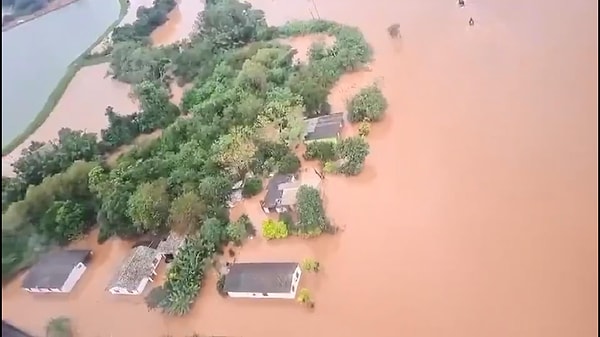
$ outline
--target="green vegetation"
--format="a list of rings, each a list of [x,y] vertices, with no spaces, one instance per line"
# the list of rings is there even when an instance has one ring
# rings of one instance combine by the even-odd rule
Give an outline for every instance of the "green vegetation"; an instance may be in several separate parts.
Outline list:
[[[357,175],[362,171],[366,157],[369,153],[369,146],[363,136],[345,138],[338,143],[324,142],[317,142],[309,143],[303,157],[308,160],[316,159],[321,161],[324,166],[325,173],[339,173],[351,176]]]
[[[70,337],[74,336],[73,330],[72,328],[70,319],[67,317],[58,317],[50,320],[47,325],[46,330],[46,337]]]
[[[263,187],[262,179],[261,179],[257,177],[253,177],[246,180],[242,190],[242,196],[245,198],[249,198],[258,194],[262,191]]]
[[[287,226],[284,222],[271,219],[266,219],[262,225],[262,234],[267,240],[280,239],[286,238],[289,235]]]
[[[225,0],[209,4],[199,16],[199,24],[190,41],[176,47],[152,48],[143,37],[161,17],[160,12],[146,12],[127,30],[120,30],[110,59],[114,76],[134,85],[140,108],[137,113],[124,117],[107,108],[108,127],[101,132],[101,141],[96,141],[95,135],[78,131],[63,130],[58,143],[32,144],[15,166],[17,173],[16,178],[3,178],[3,242],[11,241],[3,247],[3,278],[8,277],[34,260],[36,254],[50,247],[68,243],[97,223],[100,243],[113,236],[128,238],[148,233],[160,233],[172,230],[189,236],[172,263],[163,287],[153,290],[147,299],[148,308],[160,308],[165,314],[182,315],[189,312],[201,287],[206,268],[226,243],[232,241],[238,244],[256,231],[247,216],[231,223],[226,205],[234,182],[251,173],[259,179],[270,173],[299,171],[299,160],[291,151],[304,135],[304,117],[323,113],[329,89],[344,72],[360,68],[370,57],[370,49],[357,29],[325,21],[295,22],[280,28],[268,27],[261,12],[235,0]],[[305,186],[298,193],[298,223],[269,220],[262,228],[265,237],[272,239],[287,237],[292,226],[308,236],[331,230],[318,191]],[[336,160],[336,170],[345,174],[358,174],[369,148],[362,137],[343,140],[332,149],[324,149],[314,157],[323,160]],[[336,41],[332,47],[314,45],[308,65],[294,65],[292,49],[275,41],[274,37],[320,32],[335,35]],[[163,130],[160,137],[123,155],[110,168],[102,161],[112,150],[131,141],[140,133],[149,133],[158,129]],[[181,108],[190,118],[179,118],[180,110],[170,102],[166,84],[172,80],[194,83],[184,96]],[[156,0],[155,4],[164,10],[167,3]],[[137,28],[146,19],[145,27]]]
[[[320,264],[319,262],[312,258],[306,258],[302,261],[302,265],[301,265],[303,270],[309,272],[319,272],[320,268]]]
[[[378,86],[373,84],[365,88],[364,88],[347,103],[348,117],[351,122],[374,121],[378,121],[382,118],[384,113],[387,108],[387,101]]]
[[[300,303],[307,306],[307,307],[312,308],[314,307],[314,302],[312,298],[312,296],[310,292],[307,288],[303,288],[298,292],[297,301]]]

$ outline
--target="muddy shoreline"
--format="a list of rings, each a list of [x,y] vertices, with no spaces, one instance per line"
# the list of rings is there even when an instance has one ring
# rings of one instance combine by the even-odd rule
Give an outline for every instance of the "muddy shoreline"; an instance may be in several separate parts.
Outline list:
[[[117,0],[121,7],[119,15],[113,23],[106,29],[104,33],[99,36],[97,40],[84,51],[68,66],[65,73],[49,96],[45,104],[41,110],[22,132],[6,145],[2,149],[2,161],[3,159],[2,171],[3,175],[10,174],[11,169],[7,174],[6,167],[11,165],[5,163],[6,157],[12,158],[10,162],[15,161],[12,157],[19,156],[21,153],[14,150],[24,145],[28,138],[35,134],[36,130],[41,127],[60,101],[71,82],[78,72],[78,71],[86,66],[94,64],[93,60],[89,61],[85,59],[95,47],[103,41],[105,37],[109,34],[115,26],[119,24],[128,11],[129,6],[126,0]],[[51,139],[55,138],[56,134]]]
[[[12,21],[2,26],[2,32],[5,32],[27,22],[34,20],[54,11],[61,9],[80,0],[55,0],[48,5],[44,8],[34,13],[24,16],[17,17]]]

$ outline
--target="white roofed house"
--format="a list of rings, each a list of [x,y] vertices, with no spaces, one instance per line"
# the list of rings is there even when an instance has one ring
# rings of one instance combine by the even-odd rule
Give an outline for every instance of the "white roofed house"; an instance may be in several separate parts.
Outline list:
[[[92,253],[90,250],[63,250],[52,252],[44,255],[29,271],[22,282],[22,288],[29,292],[42,293],[67,293],[71,292],[75,285],[83,275],[87,268],[87,264]]]
[[[172,233],[166,237],[154,237],[149,240],[142,241],[135,244],[131,252],[124,261],[108,286],[108,290],[111,294],[118,295],[138,295],[142,294],[147,285],[153,282],[156,273],[156,269],[164,257],[167,263],[176,255],[178,250],[184,243],[186,237]]]

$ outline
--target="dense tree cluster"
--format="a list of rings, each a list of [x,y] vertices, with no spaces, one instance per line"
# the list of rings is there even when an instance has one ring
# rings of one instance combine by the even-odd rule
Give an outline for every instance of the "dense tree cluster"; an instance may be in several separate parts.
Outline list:
[[[149,8],[142,6],[137,9],[136,17],[137,19],[132,23],[115,27],[111,35],[113,42],[133,41],[140,42],[146,42],[152,32],[159,26],[166,22],[168,18],[168,14],[176,5],[176,0],[154,0],[153,5]]]
[[[309,143],[303,157],[308,160],[316,159],[321,161],[328,171],[332,173],[341,173],[347,175],[357,175],[362,171],[366,157],[369,153],[369,145],[364,137],[357,136],[343,139],[339,143],[327,142],[317,142]]]
[[[363,89],[350,100],[347,105],[348,115],[349,120],[352,122],[373,121],[373,122],[378,121],[382,118],[384,113],[387,108],[387,101],[386,99],[377,85],[373,84]]]
[[[149,27],[162,20],[158,14],[145,9],[138,13],[138,21],[126,30],[117,31],[111,66],[116,77],[133,84],[141,107],[136,114],[121,116],[110,108],[105,111],[110,124],[97,142],[96,135],[64,129],[57,143],[33,144],[15,165],[16,178],[3,178],[3,241],[10,239],[11,243],[3,246],[3,278],[32,261],[33,252],[42,250],[43,245],[66,244],[96,223],[100,229],[99,242],[112,236],[133,237],[146,233],[162,233],[170,230],[189,235],[185,245],[175,259],[164,286],[153,291],[147,300],[149,307],[158,308],[169,314],[182,315],[189,311],[202,284],[205,268],[225,243],[232,241],[238,244],[255,230],[247,216],[231,223],[226,205],[234,183],[251,172],[259,182],[266,175],[277,172],[292,173],[297,172],[301,163],[291,150],[303,139],[305,117],[325,112],[327,92],[344,71],[356,69],[370,59],[370,49],[358,30],[325,21],[298,22],[279,28],[268,27],[261,12],[235,0],[210,2],[198,18],[197,31],[189,41],[174,48],[151,48],[140,36],[148,36],[148,30],[136,27],[141,23]],[[337,36],[334,46],[314,45],[309,64],[299,65],[293,63],[294,50],[277,42],[272,38],[315,32],[328,33]],[[340,173],[354,174],[361,167],[369,148],[359,141],[349,138],[333,149],[331,159],[324,154],[314,157],[339,161]],[[321,201],[308,192],[299,215],[299,222],[322,230],[327,223]],[[123,155],[110,167],[100,161],[107,152],[132,141],[139,133],[148,133],[158,129],[163,130],[160,137]],[[170,103],[166,83],[171,80],[169,73],[184,82],[193,80],[194,85],[183,97],[182,108],[190,118],[179,118],[179,109]],[[273,235],[279,238],[289,225],[277,220]],[[165,11],[170,2],[157,0],[153,8]],[[257,194],[262,186],[249,180],[246,186],[257,185],[245,195]]]

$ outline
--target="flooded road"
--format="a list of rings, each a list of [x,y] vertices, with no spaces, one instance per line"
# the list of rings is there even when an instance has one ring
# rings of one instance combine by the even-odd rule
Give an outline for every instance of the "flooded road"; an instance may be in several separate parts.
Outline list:
[[[364,173],[356,178],[328,177],[324,184],[327,212],[345,230],[336,236],[307,241],[295,239],[272,243],[256,238],[241,249],[239,260],[300,260],[309,255],[319,259],[324,272],[306,279],[317,306],[312,313],[295,303],[280,301],[223,300],[215,293],[215,275],[210,276],[190,316],[172,318],[149,312],[136,298],[127,304],[105,293],[96,283],[72,301],[40,300],[20,291],[14,284],[3,290],[3,317],[39,333],[48,318],[64,313],[73,317],[81,337],[186,335],[193,332],[246,337],[413,336],[560,337],[597,335],[598,191],[597,2],[578,0],[569,2],[529,0],[517,2],[468,1],[462,10],[452,1],[380,1],[369,6],[355,0],[338,3],[314,0],[321,17],[361,27],[375,51],[375,60],[368,71],[344,76],[330,96],[333,111],[343,110],[347,99],[365,85],[377,80],[389,101],[388,116],[374,127],[370,136],[371,151]],[[259,0],[252,2],[266,12],[271,25],[293,18],[310,18],[315,12],[312,2]],[[248,213],[257,226],[264,217],[256,200],[251,199],[234,211]],[[402,40],[390,40],[385,28],[400,22]],[[476,26],[468,27],[469,16],[474,18]]]

